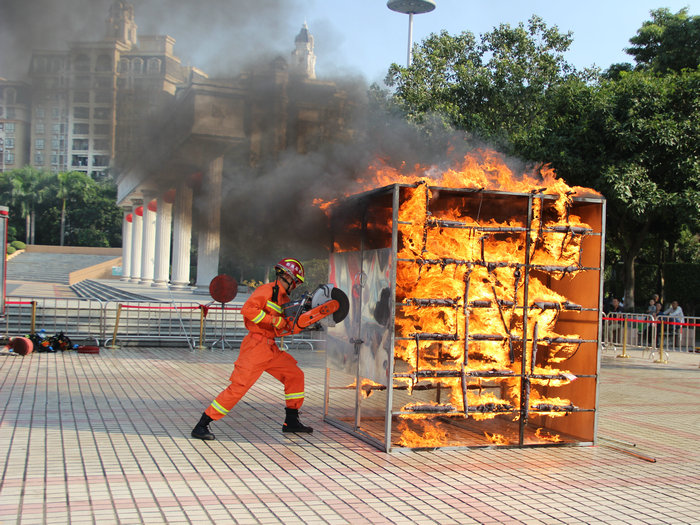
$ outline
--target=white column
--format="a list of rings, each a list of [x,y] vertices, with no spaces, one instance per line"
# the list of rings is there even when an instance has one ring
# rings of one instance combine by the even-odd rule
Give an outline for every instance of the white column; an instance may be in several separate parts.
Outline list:
[[[145,284],[149,285],[153,282],[154,270],[155,239],[156,225],[156,212],[149,209],[149,205],[152,199],[157,195],[155,191],[145,190],[141,192],[144,196],[143,215],[143,226],[141,273],[140,284]]]
[[[209,293],[209,285],[212,279],[218,274],[220,239],[220,215],[222,198],[221,194],[223,161],[223,155],[211,161],[204,179],[201,192],[198,197],[201,204],[199,208],[201,215],[200,227],[198,234],[196,293]]]
[[[172,202],[167,202],[161,194],[157,200],[155,243],[154,278],[153,287],[166,287],[169,279],[169,270],[171,239],[172,206]]]
[[[131,255],[130,282],[139,282],[141,273],[142,245],[143,224],[142,216],[136,212],[137,208],[141,206],[143,202],[141,199],[132,199],[134,209],[132,223],[132,248]]]
[[[185,289],[189,287],[190,264],[191,233],[192,223],[192,189],[186,184],[182,183],[177,189],[174,205],[173,214],[172,268],[171,285],[171,289]]]
[[[122,281],[127,281],[130,277],[132,242],[132,224],[133,218],[132,207],[128,206],[123,208],[124,213],[122,235],[122,275],[120,279]]]

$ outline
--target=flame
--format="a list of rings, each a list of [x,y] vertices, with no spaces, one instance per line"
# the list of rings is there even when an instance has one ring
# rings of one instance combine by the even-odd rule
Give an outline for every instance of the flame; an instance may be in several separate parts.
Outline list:
[[[400,439],[397,441],[397,445],[410,448],[435,447],[443,447],[447,445],[448,441],[448,435],[441,423],[437,422],[432,425],[422,420],[413,423],[411,426],[419,426],[420,432],[413,431],[407,422],[402,421],[398,426],[398,430],[402,432]]]
[[[395,377],[394,385],[405,386],[409,395],[415,395],[417,385],[447,389],[449,400],[410,403],[403,405],[398,430],[402,432],[398,445],[409,447],[445,446],[448,439],[435,415],[468,417],[474,420],[495,419],[499,414],[515,422],[520,416],[521,397],[529,395],[529,409],[540,415],[562,416],[573,406],[568,399],[543,397],[537,387],[559,387],[572,381],[572,373],[554,367],[570,358],[577,350],[578,334],[556,332],[557,320],[568,299],[550,288],[549,282],[581,271],[581,245],[592,228],[571,212],[574,196],[600,195],[592,190],[569,186],[548,167],[516,174],[506,164],[503,154],[479,148],[446,168],[419,165],[394,167],[378,157],[356,181],[358,189],[367,190],[397,183],[402,184],[397,226],[399,235],[396,266],[395,357],[412,377]],[[469,188],[518,193],[504,196],[502,206],[493,203],[490,211],[483,210],[479,192],[449,192],[447,198],[437,199],[450,188]],[[523,393],[521,377],[524,351],[530,374],[552,377],[529,379],[528,393]],[[502,434],[483,432],[492,444],[505,445],[510,441]],[[418,376],[417,371],[460,371],[466,375]],[[373,224],[372,229],[390,231],[391,224]],[[511,214],[505,203],[509,197],[517,207]],[[326,209],[333,203],[320,201],[314,203]],[[538,437],[554,441],[553,437],[538,431]],[[527,323],[528,341],[521,341]],[[495,378],[485,376],[479,372],[495,372]]]
[[[337,198],[329,201],[324,201],[323,199],[319,198],[314,198],[312,202],[313,204],[314,205],[318,207],[324,211],[327,211],[331,206],[337,202]]]
[[[552,434],[546,431],[542,428],[538,428],[535,432],[535,435],[539,438],[545,441],[552,442],[562,442],[562,438],[557,434]]]
[[[361,188],[370,189],[396,183],[412,184],[421,179],[429,180],[431,185],[452,188],[479,188],[526,193],[537,189],[549,194],[563,194],[568,192],[588,195],[597,194],[594,190],[577,187],[571,188],[562,180],[557,178],[554,170],[548,167],[519,174],[515,173],[507,166],[504,155],[493,150],[480,148],[466,154],[462,159],[457,159],[452,167],[444,169],[437,166],[426,166],[419,164],[409,167],[405,163],[397,168],[390,166],[383,158],[376,158],[367,171],[359,176],[356,181]]]
[[[364,398],[370,397],[376,388],[386,388],[381,384],[368,379],[363,378],[360,385],[360,389]],[[351,389],[357,387],[357,382],[353,380],[353,382],[344,388]]]
[[[495,433],[484,432],[485,437],[491,442],[497,445],[508,445],[509,441],[504,435]]]
[[[504,155],[493,150],[480,148],[467,153],[462,159],[455,159],[450,167],[443,168],[434,165],[428,166],[417,164],[410,166],[403,163],[398,167],[390,166],[386,160],[378,157],[373,161],[365,172],[357,175],[354,182],[352,194],[392,184],[415,184],[421,181],[427,182],[431,185],[449,188],[487,188],[491,190],[527,193],[536,191],[545,194],[558,195],[599,196],[598,192],[589,188],[571,187],[557,177],[553,169],[547,166],[517,174],[508,167]],[[326,211],[337,199],[326,201],[320,198],[315,198],[313,203]]]

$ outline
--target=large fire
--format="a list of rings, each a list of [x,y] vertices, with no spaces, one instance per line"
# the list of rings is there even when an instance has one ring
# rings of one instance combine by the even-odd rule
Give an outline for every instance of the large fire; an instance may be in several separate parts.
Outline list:
[[[556,173],[551,168],[545,167],[525,173],[514,173],[507,164],[503,155],[495,151],[487,149],[477,149],[455,161],[453,166],[445,169],[434,166],[424,166],[419,164],[412,167],[404,165],[399,168],[392,167],[378,157],[367,171],[361,174],[356,181],[361,188],[365,190],[396,183],[413,184],[420,180],[428,180],[430,185],[451,188],[473,188],[524,193],[535,191],[551,194],[560,194],[599,195],[595,190],[579,187],[570,187],[562,180],[557,178]]]
[[[504,416],[515,422],[529,414],[562,417],[576,409],[570,399],[544,396],[538,387],[566,386],[577,377],[568,370],[557,368],[576,352],[582,339],[577,333],[557,333],[556,324],[562,311],[575,312],[581,308],[551,288],[551,280],[574,276],[582,270],[581,253],[583,239],[594,230],[571,210],[573,196],[597,195],[592,190],[570,187],[549,169],[520,174],[513,173],[499,154],[481,149],[465,157],[457,166],[444,170],[422,167],[395,169],[377,161],[358,183],[365,189],[396,183],[412,185],[398,208],[398,240],[396,269],[395,360],[394,386],[412,394],[413,390],[438,389],[443,393],[440,401],[424,400],[406,403],[399,411],[401,436],[397,444],[408,447],[434,447],[451,445],[450,431],[438,423],[452,417],[481,422]],[[483,217],[478,193],[445,197],[450,188],[471,188],[531,195],[526,212],[499,215],[506,218]],[[513,443],[514,437],[483,431],[487,443],[502,445]],[[543,442],[559,442],[558,435],[538,429],[532,437]]]

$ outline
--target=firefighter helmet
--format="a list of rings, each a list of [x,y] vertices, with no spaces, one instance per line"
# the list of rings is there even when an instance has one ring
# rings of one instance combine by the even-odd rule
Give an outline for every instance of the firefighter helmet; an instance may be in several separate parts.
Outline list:
[[[286,258],[279,261],[275,266],[276,275],[286,274],[292,278],[293,287],[292,288],[304,282],[304,269],[302,263],[293,258]]]

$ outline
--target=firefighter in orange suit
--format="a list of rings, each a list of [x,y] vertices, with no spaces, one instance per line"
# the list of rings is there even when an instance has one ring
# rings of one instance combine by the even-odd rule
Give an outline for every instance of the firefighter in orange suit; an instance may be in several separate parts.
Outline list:
[[[304,400],[304,374],[293,357],[286,352],[279,349],[274,339],[287,330],[287,324],[280,306],[289,301],[288,293],[304,280],[304,268],[298,260],[291,258],[284,258],[275,265],[276,278],[273,283],[264,284],[257,288],[246,301],[241,310],[245,325],[249,332],[242,341],[239,355],[230,378],[230,385],[218,395],[206,409],[191,433],[192,438],[211,440],[216,438],[209,428],[209,424],[225,416],[254,384],[263,372],[267,372],[284,384],[286,407],[286,418],[282,428],[283,432],[296,432],[311,433],[313,429],[299,422],[298,411]]]

